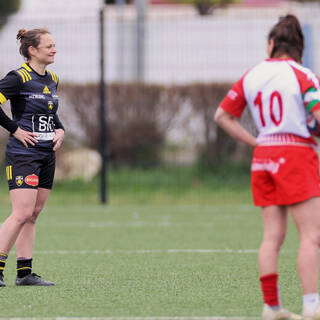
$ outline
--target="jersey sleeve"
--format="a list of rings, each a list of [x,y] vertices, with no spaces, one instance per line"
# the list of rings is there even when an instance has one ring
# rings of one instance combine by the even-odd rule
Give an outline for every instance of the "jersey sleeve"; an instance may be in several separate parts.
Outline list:
[[[0,104],[4,103],[9,99],[18,94],[20,89],[20,81],[18,75],[16,74],[12,71],[13,72],[8,73],[4,78],[0,80]],[[18,126],[16,122],[9,118],[5,113],[1,107],[0,108],[0,125],[6,129],[11,133],[13,133],[17,130]]]
[[[310,87],[303,95],[303,98],[304,104],[309,112],[313,112],[320,109],[320,89],[318,89],[314,87]]]
[[[305,72],[301,70],[294,68],[293,69],[294,71],[299,83],[302,95],[303,102],[306,108],[309,112],[313,112],[320,109],[320,81],[318,77],[308,69],[307,68]]]
[[[65,132],[65,129],[57,114],[56,115],[55,113],[54,118],[55,129],[63,129]]]
[[[13,71],[9,73],[4,77],[4,78],[0,80],[0,103],[2,104],[14,96],[18,95],[19,94],[20,88],[20,80],[18,75]]]
[[[56,84],[56,89],[58,88],[59,80],[58,76],[53,72],[48,70],[46,71],[50,74],[52,81],[54,81]]]
[[[227,112],[236,117],[241,117],[243,111],[247,103],[245,97],[243,87],[243,76],[239,81],[235,83],[229,91],[228,93],[219,106]]]

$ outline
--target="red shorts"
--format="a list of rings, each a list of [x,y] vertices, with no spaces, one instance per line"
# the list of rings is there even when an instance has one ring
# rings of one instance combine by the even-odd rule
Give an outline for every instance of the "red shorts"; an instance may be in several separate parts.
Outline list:
[[[251,181],[254,204],[258,206],[283,205],[291,205],[308,199],[320,195],[319,161],[317,153],[310,147],[304,146],[259,146],[255,148],[251,165]]]

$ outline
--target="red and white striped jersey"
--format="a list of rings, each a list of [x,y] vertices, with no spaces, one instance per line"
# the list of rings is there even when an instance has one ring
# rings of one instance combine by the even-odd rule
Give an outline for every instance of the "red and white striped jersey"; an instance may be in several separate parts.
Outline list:
[[[284,60],[278,59],[267,59],[262,62],[251,69],[237,82],[232,87],[220,105],[225,111],[239,118],[247,104],[259,133],[257,142],[273,137],[286,136],[291,139],[313,140],[307,126],[307,112],[314,111],[320,108],[320,81],[312,71],[300,65],[291,59]]]

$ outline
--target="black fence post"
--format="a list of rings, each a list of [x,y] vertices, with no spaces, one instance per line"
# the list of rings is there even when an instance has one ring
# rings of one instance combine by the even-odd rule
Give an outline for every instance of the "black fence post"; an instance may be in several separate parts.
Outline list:
[[[102,204],[106,204],[108,201],[108,167],[107,150],[106,152],[107,144],[107,96],[107,92],[105,89],[105,72],[104,33],[104,8],[101,8],[99,15],[100,27],[100,90],[100,111],[99,115],[100,121],[100,151],[102,163],[101,167],[100,182],[100,200]]]

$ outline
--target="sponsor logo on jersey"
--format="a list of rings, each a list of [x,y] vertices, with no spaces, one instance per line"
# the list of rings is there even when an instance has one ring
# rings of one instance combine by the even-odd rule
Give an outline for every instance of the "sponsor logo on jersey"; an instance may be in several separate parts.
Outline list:
[[[48,101],[48,106],[49,110],[52,110],[54,106],[53,107],[53,102],[52,101]]]
[[[26,176],[24,180],[26,184],[30,185],[31,186],[37,186],[39,183],[39,179],[37,175],[34,174]]]
[[[51,94],[51,92],[47,86],[48,85],[46,85],[43,90],[43,93],[46,94]]]
[[[23,183],[23,176],[16,176],[15,180],[16,184],[16,185],[20,187]]]
[[[45,96],[40,94],[33,94],[28,96],[30,97],[28,98],[33,99],[45,99]]]
[[[231,100],[235,100],[236,99],[238,95],[237,92],[231,89],[231,91],[230,89],[227,95],[228,95],[228,96]]]

